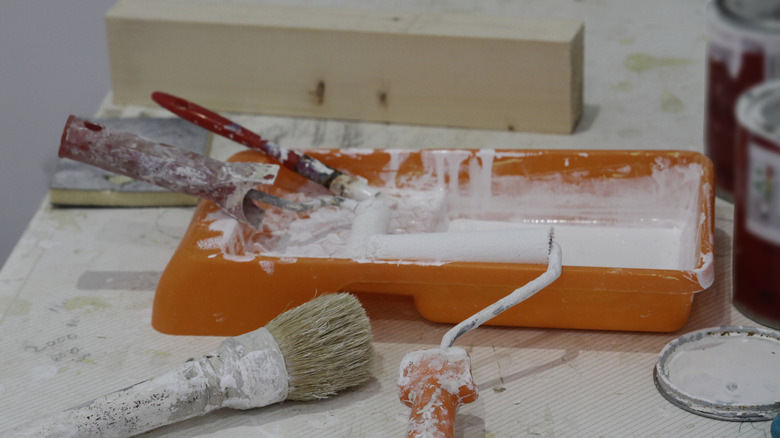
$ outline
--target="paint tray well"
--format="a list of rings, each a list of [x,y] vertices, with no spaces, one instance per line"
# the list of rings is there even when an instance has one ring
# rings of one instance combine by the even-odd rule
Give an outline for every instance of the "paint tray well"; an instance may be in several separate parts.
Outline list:
[[[490,325],[668,332],[681,328],[688,318],[695,293],[709,287],[714,279],[713,171],[710,161],[700,153],[679,151],[477,150],[307,150],[308,154],[337,169],[366,178],[369,184],[400,200],[391,220],[391,233],[436,232],[518,228],[542,225],[554,225],[556,240],[563,249],[563,273],[557,281],[534,296],[491,320]],[[339,291],[412,296],[419,314],[435,322],[458,323],[541,274],[547,266],[512,263],[410,261],[406,260],[355,260],[341,256],[355,213],[334,206],[303,214],[268,208],[261,230],[254,230],[224,215],[213,203],[202,201],[159,283],[154,300],[152,324],[159,331],[174,334],[234,336],[265,325],[273,317],[320,294]],[[281,172],[271,193],[300,201],[325,193],[325,189],[291,172]],[[266,161],[262,153],[246,150],[231,160]]]

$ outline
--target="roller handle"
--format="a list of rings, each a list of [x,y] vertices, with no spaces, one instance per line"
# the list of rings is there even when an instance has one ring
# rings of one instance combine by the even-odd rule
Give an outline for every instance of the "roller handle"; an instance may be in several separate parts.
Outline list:
[[[453,438],[457,407],[475,401],[478,397],[478,390],[473,380],[468,356],[463,349],[455,347],[447,349],[433,349],[409,353],[404,359],[399,380],[399,395],[402,403],[411,408],[407,437],[412,438]],[[449,391],[456,388],[456,392]]]

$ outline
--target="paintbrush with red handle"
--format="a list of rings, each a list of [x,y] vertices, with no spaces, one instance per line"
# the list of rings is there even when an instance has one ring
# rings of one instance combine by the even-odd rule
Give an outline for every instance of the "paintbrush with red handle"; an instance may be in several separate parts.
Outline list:
[[[152,94],[152,99],[161,106],[182,118],[205,129],[253,149],[260,150],[283,166],[329,189],[333,194],[355,200],[360,201],[378,196],[380,191],[371,187],[361,178],[343,173],[308,155],[284,148],[263,138],[252,131],[208,109],[182,98],[166,93],[157,91]]]

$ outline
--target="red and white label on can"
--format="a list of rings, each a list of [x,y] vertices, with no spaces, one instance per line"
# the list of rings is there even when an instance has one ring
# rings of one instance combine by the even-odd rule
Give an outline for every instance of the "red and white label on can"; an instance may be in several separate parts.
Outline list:
[[[743,314],[760,323],[780,329],[780,237],[780,79],[752,87],[742,94],[737,105],[737,115],[740,125],[734,161],[735,176],[733,253],[732,257],[733,303]]]
[[[745,81],[751,81],[749,85],[743,82],[737,86],[743,89],[760,82],[780,78],[780,46],[780,37],[773,43],[759,44],[748,38],[741,41],[737,39],[731,40],[724,38],[723,39],[709,42],[708,53],[711,62],[719,62],[725,65],[730,77],[735,83],[741,77],[745,77]],[[753,64],[746,58],[751,55],[757,58]],[[758,81],[754,82],[749,79],[754,78]]]
[[[746,209],[746,229],[751,233],[764,240],[780,246],[780,152],[768,149],[754,142],[750,142],[747,146],[747,167],[746,172],[747,180],[745,205]]]
[[[738,24],[728,19],[716,5],[709,4],[708,35],[708,54],[711,61],[721,62],[725,64],[732,80],[742,76],[760,77],[762,82],[780,77],[780,29],[773,32],[757,28],[752,28],[745,24]],[[755,66],[746,63],[745,56],[750,54],[759,56],[761,62],[754,67],[759,67],[756,71],[745,71]],[[754,84],[743,84],[746,88]]]

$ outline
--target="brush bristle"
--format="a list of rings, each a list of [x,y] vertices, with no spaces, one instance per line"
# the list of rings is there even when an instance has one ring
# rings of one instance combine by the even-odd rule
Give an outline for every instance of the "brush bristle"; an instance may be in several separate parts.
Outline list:
[[[323,295],[278,316],[267,324],[266,328],[274,337],[283,355],[289,378],[289,391],[287,399],[294,400],[311,400],[325,398],[345,389],[362,383],[369,378],[373,349],[369,320],[364,309],[355,297],[346,293]]]

